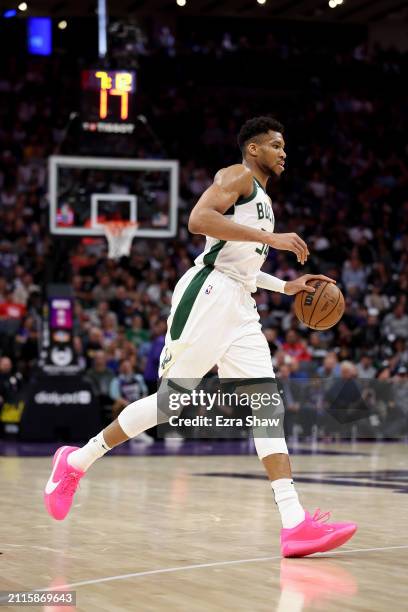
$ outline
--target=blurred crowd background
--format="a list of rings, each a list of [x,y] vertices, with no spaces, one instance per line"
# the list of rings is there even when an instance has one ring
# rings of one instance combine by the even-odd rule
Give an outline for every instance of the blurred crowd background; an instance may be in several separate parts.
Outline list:
[[[119,137],[109,143],[110,154],[146,158],[172,158],[180,160],[179,230],[174,240],[135,240],[130,257],[116,262],[107,259],[104,240],[88,245],[81,239],[56,238],[48,232],[47,157],[53,153],[80,154],[88,150],[75,129],[67,136],[64,126],[78,99],[80,56],[61,52],[49,58],[1,57],[0,65],[0,396],[4,396],[7,385],[21,385],[37,372],[45,284],[53,280],[71,282],[75,293],[75,348],[83,370],[99,395],[118,412],[126,403],[156,389],[158,357],[164,341],[173,287],[203,248],[204,238],[187,233],[188,213],[220,167],[241,161],[235,139],[243,121],[258,114],[272,114],[285,125],[288,158],[284,178],[267,186],[272,198],[277,232],[296,232],[307,242],[312,256],[304,267],[298,266],[293,255],[271,249],[263,270],[288,281],[306,272],[327,274],[336,279],[346,298],[346,312],[339,325],[326,332],[311,332],[296,320],[291,297],[260,290],[255,295],[264,331],[270,347],[277,375],[285,379],[349,377],[406,381],[408,372],[408,178],[406,128],[407,95],[400,86],[407,68],[407,55],[393,48],[369,45],[361,32],[308,36],[295,32],[270,33],[263,24],[253,25],[250,32],[243,21],[229,30],[223,25],[204,32],[166,27],[131,30],[113,47],[113,62],[139,69],[139,112],[147,116],[159,139],[153,139],[141,126],[126,149]],[[122,381],[129,381],[127,397],[121,397]]]

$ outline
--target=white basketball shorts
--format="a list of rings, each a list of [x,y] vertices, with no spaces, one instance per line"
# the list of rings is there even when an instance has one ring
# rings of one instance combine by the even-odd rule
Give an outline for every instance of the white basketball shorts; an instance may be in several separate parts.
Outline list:
[[[160,357],[159,376],[183,379],[200,379],[217,364],[219,378],[270,378],[274,376],[269,348],[265,337],[262,332],[255,301],[247,289],[239,282],[232,279],[210,266],[195,266],[186,272],[176,285],[172,300],[165,345]]]

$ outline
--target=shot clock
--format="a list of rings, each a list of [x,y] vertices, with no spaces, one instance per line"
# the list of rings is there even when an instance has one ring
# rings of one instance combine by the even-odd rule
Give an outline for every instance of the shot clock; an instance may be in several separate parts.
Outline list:
[[[82,126],[85,131],[95,132],[133,134],[135,126],[135,105],[136,75],[135,71],[95,69],[82,71],[81,79],[82,99]]]

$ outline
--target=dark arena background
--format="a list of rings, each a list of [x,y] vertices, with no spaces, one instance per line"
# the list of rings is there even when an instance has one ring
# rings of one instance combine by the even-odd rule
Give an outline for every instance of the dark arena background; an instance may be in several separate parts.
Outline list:
[[[0,604],[8,608],[23,605],[90,612],[233,611],[382,611],[406,609],[408,560],[408,463],[408,326],[407,5],[399,0],[152,0],[0,1],[0,487],[1,493]],[[355,538],[337,550],[302,559],[281,559],[279,544],[280,516],[251,437],[206,435],[197,430],[153,428],[115,448],[93,466],[76,495],[72,511],[65,521],[54,521],[45,510],[42,497],[56,449],[63,445],[82,446],[116,418],[126,405],[155,392],[174,286],[204,248],[205,237],[188,231],[189,213],[220,168],[242,162],[236,136],[247,118],[269,114],[283,123],[287,157],[285,175],[268,183],[277,233],[296,232],[307,244],[311,255],[303,267],[289,251],[270,249],[262,270],[289,282],[304,273],[325,274],[335,279],[345,298],[345,312],[338,324],[325,331],[310,330],[295,316],[293,296],[259,289],[254,296],[285,405],[285,432],[299,498],[309,509],[319,505],[359,525]],[[216,366],[204,379],[210,387],[218,377]]]

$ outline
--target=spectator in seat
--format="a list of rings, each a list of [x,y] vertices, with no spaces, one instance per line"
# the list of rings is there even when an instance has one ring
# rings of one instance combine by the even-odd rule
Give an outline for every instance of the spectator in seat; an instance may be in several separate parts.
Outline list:
[[[10,281],[14,278],[14,270],[16,265],[18,261],[18,255],[14,252],[13,245],[9,240],[5,240],[0,242],[0,274]],[[7,231],[3,232],[7,235],[9,232],[8,228],[3,228]],[[4,199],[4,192],[3,197]]]
[[[267,328],[263,330],[272,356],[277,352],[280,346],[280,344],[278,336],[278,330],[275,328]]]
[[[137,347],[144,343],[148,342],[150,337],[150,333],[148,329],[146,329],[144,325],[143,318],[139,315],[134,315],[132,318],[132,323],[131,327],[126,330],[126,336],[127,340],[133,343]]]
[[[165,343],[165,337],[167,325],[165,319],[159,319],[153,326],[153,339],[147,356],[147,360],[144,372],[144,377],[150,393],[155,392],[157,383],[157,376],[159,365],[160,355]]]
[[[82,338],[79,336],[74,336],[73,339],[73,347],[77,362],[80,369],[81,370],[85,370],[86,368],[86,360],[83,353],[83,345]]]
[[[307,368],[308,362],[303,361],[303,362],[299,361],[296,357],[291,357],[291,360],[289,366],[291,374],[290,375],[292,380],[296,380],[300,381],[305,380],[309,378],[307,370],[305,368],[305,363]]]
[[[364,353],[361,357],[356,367],[358,377],[362,378],[369,379],[375,378],[376,374],[376,370],[373,364],[373,359],[370,354]]]
[[[408,364],[408,341],[403,338],[396,338],[392,346],[392,350],[394,355],[398,360],[398,365],[403,365]]]
[[[115,313],[109,313],[105,315],[102,324],[102,328],[103,344],[104,348],[108,347],[115,342],[118,337],[117,320]]]
[[[398,302],[394,307],[392,312],[386,315],[383,321],[382,330],[383,335],[389,339],[398,337],[408,339],[408,316],[405,312],[404,305],[402,302]]]
[[[120,325],[124,325],[126,321],[127,309],[132,303],[132,301],[125,286],[121,285],[116,288],[115,293],[114,299],[110,301],[109,305],[110,309],[114,312],[117,318]]]
[[[386,415],[386,422],[384,428],[384,436],[387,438],[399,438],[408,434],[408,410],[407,406],[408,384],[408,368],[402,365],[397,370],[390,380],[392,391],[392,401],[388,403],[388,409]],[[385,395],[384,388],[385,384],[383,381],[381,389]]]
[[[338,358],[335,352],[330,352],[324,357],[323,364],[317,369],[317,374],[320,378],[329,379],[335,378],[340,376],[340,367],[338,362]]]
[[[294,425],[299,423],[299,413],[301,405],[301,399],[299,393],[301,387],[291,380],[291,367],[287,364],[282,364],[279,369],[277,378],[283,394],[285,410],[284,423],[285,431],[286,435],[292,435]]]
[[[110,395],[110,385],[114,376],[113,372],[106,365],[106,357],[103,351],[96,351],[94,357],[92,367],[86,371],[85,379],[91,384],[94,393],[99,400],[104,413],[111,413],[111,409],[112,401]]]
[[[33,316],[27,316],[19,329],[15,338],[15,348],[18,359],[31,365],[38,356],[38,344],[40,323],[38,319]]]
[[[4,277],[0,276],[0,303],[4,302],[8,287],[7,281]]]
[[[401,410],[405,416],[406,420],[408,417],[408,408],[407,404],[408,388],[408,366],[400,365],[392,378],[394,385],[394,395],[395,401],[397,405]],[[405,428],[404,434],[407,434],[407,429]]]
[[[350,259],[345,261],[343,266],[342,275],[342,281],[348,292],[352,287],[354,287],[361,292],[364,292],[366,286],[367,272],[366,268],[363,265],[357,254],[353,254]]]
[[[4,402],[8,400],[22,386],[23,378],[19,372],[13,373],[13,364],[10,358],[6,356],[0,357],[0,408],[3,406]]]
[[[291,329],[286,333],[286,340],[282,346],[283,351],[292,357],[294,357],[299,361],[311,361],[311,356],[308,350],[304,341],[300,339],[298,334],[295,330]]]
[[[86,360],[88,370],[91,366],[95,356],[98,351],[102,351],[103,347],[103,339],[102,330],[97,327],[92,327],[89,332],[88,338],[84,344],[84,353]]]
[[[368,349],[373,350],[379,350],[378,344],[380,336],[380,329],[378,315],[378,310],[373,308],[368,309],[368,314],[365,326],[364,326],[357,330],[355,337],[356,343],[357,346],[362,347],[366,350]],[[376,349],[373,347],[377,347]]]
[[[120,364],[118,375],[111,380],[110,387],[110,396],[114,402],[112,410],[113,418],[117,418],[117,417],[125,406],[139,399],[148,395],[148,390],[143,377],[140,373],[134,373],[131,361],[127,359],[123,359]]]
[[[285,354],[285,353],[282,349],[278,349],[274,355],[272,359],[272,363],[275,371],[279,372],[282,366],[286,365],[290,366],[292,359],[289,355]]]
[[[26,313],[26,309],[25,305],[14,301],[13,296],[11,292],[7,292],[4,296],[4,301],[0,303],[0,319],[4,319],[15,320],[21,319]]]
[[[101,326],[107,314],[115,314],[110,308],[109,302],[105,301],[99,302],[94,310],[89,311],[89,320],[92,326],[99,327]]]
[[[115,286],[111,282],[111,277],[107,274],[103,274],[98,284],[93,288],[92,292],[92,296],[95,302],[105,301],[109,302],[115,298],[116,290]]]
[[[16,278],[14,285],[13,294],[13,303],[21,304],[26,306],[29,298],[32,293],[40,291],[40,287],[33,283],[33,279],[31,274],[25,273],[27,274],[23,274],[21,278]]]
[[[289,265],[288,261],[287,261],[286,257],[282,256],[283,255],[278,255],[279,266],[276,271],[276,275],[283,280],[288,281],[294,280],[298,275],[295,269]]]
[[[333,381],[327,389],[325,393],[324,398],[328,414],[332,415],[338,423],[354,422],[356,413],[361,405],[361,393],[355,381],[357,374],[357,369],[351,361],[345,360],[340,363],[340,378]]]
[[[322,336],[319,332],[312,332],[309,337],[308,351],[314,364],[320,364],[324,358],[327,354],[327,349],[326,344]]]
[[[380,281],[375,281],[372,287],[370,292],[366,295],[364,299],[364,303],[368,310],[372,309],[376,309],[380,313],[386,311],[390,306],[390,304],[388,296],[382,293],[382,285]]]

